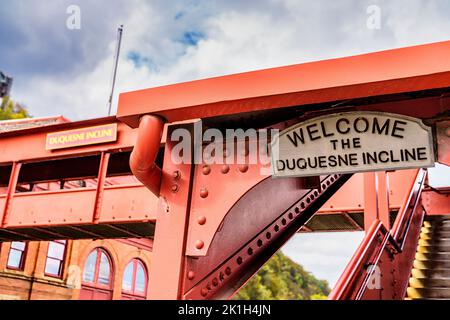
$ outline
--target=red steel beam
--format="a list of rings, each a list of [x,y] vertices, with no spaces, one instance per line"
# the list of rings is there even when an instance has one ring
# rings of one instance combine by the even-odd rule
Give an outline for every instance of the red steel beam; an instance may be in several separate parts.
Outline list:
[[[244,73],[182,83],[120,94],[117,118],[133,127],[137,127],[140,115],[153,113],[171,122],[190,119],[222,116],[280,108],[347,100],[368,97],[396,94],[450,87],[450,41],[441,42],[360,55]],[[413,112],[422,113],[423,109],[413,108]]]

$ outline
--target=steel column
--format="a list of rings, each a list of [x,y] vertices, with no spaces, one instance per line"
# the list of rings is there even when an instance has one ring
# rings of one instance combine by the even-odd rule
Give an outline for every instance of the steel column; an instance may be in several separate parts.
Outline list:
[[[110,153],[101,152],[101,156],[97,184],[94,207],[93,218],[93,223],[96,224],[99,222],[102,205],[103,200],[104,188],[105,181],[107,173],[110,156]]]
[[[189,216],[190,201],[192,184],[192,172],[193,166],[190,164],[175,164],[172,158],[172,151],[176,143],[170,139],[172,133],[174,129],[183,127],[192,132],[194,126],[190,125],[184,125],[182,126],[170,126],[168,130],[164,156],[164,162],[162,172],[162,178],[159,201],[157,211],[157,224],[155,232],[152,263],[150,267],[149,278],[149,298],[166,300],[171,299],[181,299],[182,283],[181,279],[185,261],[185,255]]]
[[[367,173],[364,173],[364,228],[367,234],[374,221],[378,219],[378,205],[376,185],[376,178],[375,173],[371,172]]]
[[[14,162],[12,168],[10,176],[10,178],[8,186],[6,199],[4,208],[3,213],[2,223],[1,227],[6,228],[8,224],[8,220],[11,209],[12,204],[14,195],[15,194],[18,180],[22,163]]]

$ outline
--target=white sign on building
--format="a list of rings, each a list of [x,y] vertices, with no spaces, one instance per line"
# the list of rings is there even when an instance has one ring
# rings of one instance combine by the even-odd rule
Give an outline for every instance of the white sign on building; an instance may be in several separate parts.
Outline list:
[[[431,128],[423,124],[421,120],[405,116],[387,113],[375,112],[347,112],[323,116],[305,121],[283,131],[272,140],[271,151],[273,177],[297,177],[314,176],[338,173],[353,173],[358,172],[433,167],[435,162],[432,132]]]

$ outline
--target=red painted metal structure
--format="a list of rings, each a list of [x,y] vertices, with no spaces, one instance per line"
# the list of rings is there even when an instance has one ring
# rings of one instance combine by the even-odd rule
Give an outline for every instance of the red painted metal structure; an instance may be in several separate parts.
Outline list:
[[[263,155],[256,164],[239,164],[175,163],[171,156],[178,141],[171,136],[174,130],[182,128],[195,135],[199,118],[205,128],[224,130],[228,128],[283,129],[318,115],[348,111],[382,111],[420,118],[435,130],[435,147],[439,162],[449,165],[450,41],[432,44],[202,80],[121,94],[117,117],[55,126],[52,131],[118,122],[118,141],[108,144],[50,151],[41,150],[48,128],[31,129],[0,135],[0,185],[8,186],[6,194],[0,197],[3,207],[0,240],[32,238],[154,237],[152,265],[150,271],[150,296],[155,299],[222,299],[231,297],[270,257],[298,231],[351,230],[366,230],[367,235],[332,294],[332,299],[404,299],[423,214],[450,213],[448,198],[430,188],[425,188],[426,171],[422,170],[322,176],[312,180],[297,178],[273,179],[267,171],[267,151],[246,149],[244,156],[248,159],[256,152]],[[71,180],[96,179],[96,187],[40,192],[25,192],[24,185]],[[105,185],[115,176],[131,175],[131,171],[142,182],[129,185]],[[370,288],[371,274],[382,272],[385,290]],[[211,147],[205,143],[200,150]]]

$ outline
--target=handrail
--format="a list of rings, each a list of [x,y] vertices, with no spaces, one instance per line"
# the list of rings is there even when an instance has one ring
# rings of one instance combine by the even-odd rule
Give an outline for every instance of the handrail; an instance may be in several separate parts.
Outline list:
[[[366,235],[350,261],[329,297],[329,300],[338,300],[347,299],[351,296],[356,299],[360,299],[367,288],[368,283],[373,271],[373,270],[364,274],[366,267],[372,265],[377,265],[382,254],[389,245],[396,255],[403,252],[404,247],[410,228],[412,222],[415,217],[414,213],[417,207],[424,184],[427,172],[424,168],[417,171],[416,177],[411,185],[390,233],[380,220],[375,220],[370,227]]]
[[[361,270],[364,265],[365,256],[368,254],[370,244],[376,239],[376,236],[382,226],[383,225],[381,221],[377,219],[372,224],[369,228],[367,233],[351,259],[337,283],[334,289],[329,296],[328,300],[340,300],[344,294],[346,290],[350,287],[350,283]]]

